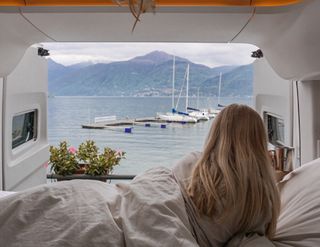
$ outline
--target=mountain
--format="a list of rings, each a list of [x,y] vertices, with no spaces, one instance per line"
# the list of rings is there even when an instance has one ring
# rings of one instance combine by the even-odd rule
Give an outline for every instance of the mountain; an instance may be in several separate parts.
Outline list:
[[[83,64],[68,66],[61,65],[51,60],[48,61],[49,70],[49,95],[56,95],[121,96],[151,96],[160,95],[167,96],[171,95],[172,89],[172,73],[173,55],[160,51],[155,51],[142,56],[136,57],[127,61],[118,62],[114,62],[106,64]],[[175,57],[175,85],[176,93],[179,93],[182,86],[185,88],[185,74],[187,65],[190,64],[189,95],[195,95],[198,87],[202,95],[212,96],[216,94],[217,90],[217,83],[219,79],[219,73],[223,72],[223,83],[221,92],[225,95],[252,95],[252,76],[249,71],[252,70],[252,66],[224,66],[215,68],[211,68],[204,65],[194,63],[182,57]],[[246,86],[242,89],[237,86]]]
[[[49,58],[47,61],[48,63],[48,79],[49,83],[54,80],[61,76],[70,71],[70,68],[67,67],[56,62]]]
[[[83,68],[94,64],[95,63],[89,62],[83,62],[79,63],[68,66],[69,68],[74,69],[74,70]]]
[[[221,80],[221,87],[220,96],[244,96],[252,95],[253,93],[252,80],[253,82],[253,64],[248,65],[240,66],[233,69],[223,74]],[[220,74],[216,76],[206,80],[202,83],[203,87],[212,92],[214,92],[214,95],[218,95]]]
[[[84,68],[94,64],[91,62],[85,62],[74,64],[69,66],[65,66],[56,62],[49,58],[48,61],[48,71],[49,79],[48,77],[49,82],[57,79],[73,71]]]
[[[134,58],[128,61],[130,61],[136,63],[149,64],[158,65],[166,62],[172,60],[172,55],[170,55],[164,52],[160,51],[154,51],[152,52],[147,54],[143,56],[139,56]]]
[[[219,75],[221,71],[222,75],[223,74],[227,73],[237,68],[238,67],[240,66],[230,65],[232,66],[225,66],[212,68],[211,70],[214,74]]]

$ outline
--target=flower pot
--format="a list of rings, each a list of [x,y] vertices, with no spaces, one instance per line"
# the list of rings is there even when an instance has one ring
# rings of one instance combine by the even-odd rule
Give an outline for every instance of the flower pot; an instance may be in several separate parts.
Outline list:
[[[85,174],[87,164],[80,164],[78,165],[79,167],[75,172],[74,174]]]

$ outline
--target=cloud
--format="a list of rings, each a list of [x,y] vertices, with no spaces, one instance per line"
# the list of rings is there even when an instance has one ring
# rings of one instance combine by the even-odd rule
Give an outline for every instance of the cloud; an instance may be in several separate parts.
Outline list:
[[[123,61],[128,60],[134,57],[146,54],[155,50],[159,50],[178,56],[186,58],[195,63],[203,64],[212,67],[224,65],[240,65],[252,63],[255,60],[250,56],[252,51],[259,49],[253,45],[245,44],[235,44],[229,43],[225,44],[195,43],[43,43],[44,47],[50,50],[51,58],[60,63],[67,65],[83,62],[91,61],[96,63],[101,62],[106,63],[116,61]]]

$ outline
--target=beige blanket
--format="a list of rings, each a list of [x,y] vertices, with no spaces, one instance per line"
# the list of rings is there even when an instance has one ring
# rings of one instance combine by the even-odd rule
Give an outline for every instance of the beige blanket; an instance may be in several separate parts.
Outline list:
[[[176,180],[171,171],[165,168],[154,168],[138,176],[129,184],[110,185],[105,183],[94,181],[80,181],[60,182],[52,185],[40,186],[29,190],[4,197],[0,199],[0,246],[10,247],[65,246],[127,246],[131,247],[140,246],[171,246],[175,247],[182,246],[210,246],[207,233],[211,231],[199,223],[196,213],[191,210],[190,202]],[[280,184],[282,207],[275,239],[273,243],[263,236],[256,234],[248,236],[242,234],[235,236],[228,242],[227,247],[264,247],[275,246],[288,247],[293,246],[300,247],[311,247],[320,246],[320,158],[289,174]]]
[[[181,246],[192,247],[198,245],[192,234],[182,195],[179,187],[172,175],[171,171],[165,168],[159,168],[150,170],[134,179],[130,184],[109,185],[105,183],[94,181],[79,181],[62,182],[38,187],[0,199],[0,245],[8,247],[20,246],[26,247],[47,246],[51,247],[56,246],[84,246],[88,247],[101,246],[166,246]]]

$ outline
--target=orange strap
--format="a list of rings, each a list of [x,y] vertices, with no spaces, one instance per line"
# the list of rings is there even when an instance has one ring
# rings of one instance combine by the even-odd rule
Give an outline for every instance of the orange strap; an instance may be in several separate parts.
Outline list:
[[[251,6],[282,6],[295,4],[303,1],[301,0],[156,0],[156,5],[159,6]],[[0,6],[116,6],[116,4],[111,0],[0,0]]]

